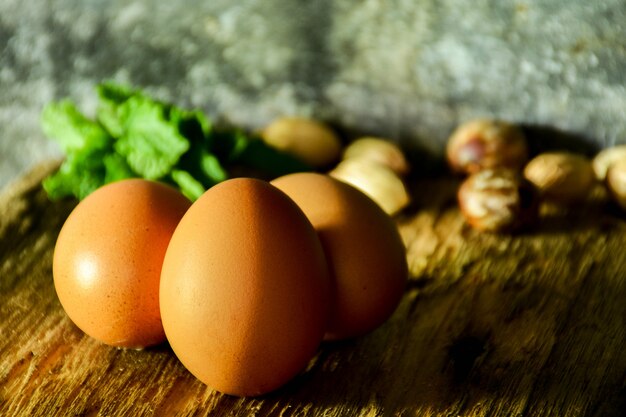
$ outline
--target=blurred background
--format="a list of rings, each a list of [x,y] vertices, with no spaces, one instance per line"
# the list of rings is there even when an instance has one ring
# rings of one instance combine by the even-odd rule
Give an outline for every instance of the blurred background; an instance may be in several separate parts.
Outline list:
[[[61,156],[59,149],[41,133],[39,117],[45,103],[69,96],[88,114],[96,104],[95,84],[111,79],[147,89],[150,93],[183,106],[201,108],[213,119],[252,129],[259,128],[281,115],[303,115],[326,121],[346,135],[366,133],[386,137],[416,154],[440,156],[450,132],[461,122],[479,116],[494,117],[553,132],[599,147],[626,142],[626,4],[623,0],[472,0],[315,0],[163,1],[149,0],[0,0],[0,189],[40,160]]]

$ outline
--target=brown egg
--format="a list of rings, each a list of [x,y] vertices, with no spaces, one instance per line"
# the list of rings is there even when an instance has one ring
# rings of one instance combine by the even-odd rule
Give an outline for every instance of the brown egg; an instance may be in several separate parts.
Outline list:
[[[325,339],[340,339],[360,335],[372,330],[384,322],[394,311],[403,293],[408,273],[405,249],[397,228],[389,216],[373,201],[355,188],[326,175],[310,173],[296,173],[276,179],[272,183],[292,198],[306,214],[318,233],[330,266],[335,288],[335,304]]]
[[[159,283],[161,266],[171,235],[191,202],[173,188],[159,183],[140,179],[131,179],[113,183],[98,189],[78,204],[64,224],[56,242],[53,263],[54,284],[61,304],[72,321],[87,334],[111,346],[139,348],[160,343],[165,340],[158,302]]]
[[[211,188],[196,201],[182,219],[172,238],[163,264],[160,295],[163,323],[167,337],[175,353],[187,369],[205,384],[224,393],[241,396],[259,395],[280,387],[301,371],[314,355],[322,339],[328,321],[330,285],[327,266],[321,245],[313,227],[296,204],[283,193],[266,182],[248,178],[238,178],[223,182]]]

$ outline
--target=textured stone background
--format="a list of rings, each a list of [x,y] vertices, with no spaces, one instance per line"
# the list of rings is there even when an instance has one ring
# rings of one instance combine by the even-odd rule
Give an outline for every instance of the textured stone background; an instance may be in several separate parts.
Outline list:
[[[325,119],[345,131],[384,135],[412,149],[440,156],[446,137],[457,123],[476,116],[499,117],[532,126],[546,126],[578,140],[600,146],[626,141],[626,3],[622,0],[317,0],[313,1],[277,0],[184,0],[163,2],[155,0],[0,0],[0,187],[37,161],[60,153],[40,132],[38,118],[44,103],[67,96],[75,99],[86,112],[94,109],[94,85],[104,79],[114,79],[145,87],[161,98],[204,109],[214,118],[252,128],[261,126],[277,115],[300,114]]]

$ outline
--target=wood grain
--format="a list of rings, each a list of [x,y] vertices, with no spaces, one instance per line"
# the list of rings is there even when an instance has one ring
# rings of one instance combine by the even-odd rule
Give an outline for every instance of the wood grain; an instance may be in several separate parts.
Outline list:
[[[306,371],[277,392],[257,398],[239,398],[219,394],[205,387],[185,370],[167,346],[139,351],[109,348],[82,334],[66,317],[56,297],[51,277],[51,261],[55,239],[66,217],[75,205],[73,201],[49,202],[40,187],[40,180],[56,166],[52,163],[40,167],[7,190],[0,198],[0,416],[203,416],[208,415],[307,416],[619,416],[626,410],[626,224],[623,214],[608,206],[589,203],[571,212],[546,211],[537,227],[517,236],[480,234],[466,227],[453,200],[457,182],[448,178],[413,181],[416,204],[397,219],[406,247],[412,276],[403,300],[392,318],[375,332],[355,340],[324,344]]]

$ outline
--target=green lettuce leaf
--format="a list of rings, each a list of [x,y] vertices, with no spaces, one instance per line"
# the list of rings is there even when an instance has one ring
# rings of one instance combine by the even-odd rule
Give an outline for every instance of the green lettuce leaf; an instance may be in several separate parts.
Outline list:
[[[121,119],[124,124],[124,130],[122,136],[115,142],[114,147],[119,154],[125,157],[131,169],[143,178],[155,180],[163,177],[170,173],[180,158],[189,148],[189,142],[178,130],[176,125],[167,120],[164,116],[164,109],[163,105],[141,96],[133,96],[120,106]]]
[[[159,102],[139,90],[107,81],[97,87],[99,101],[95,121],[82,114],[73,103],[67,100],[49,104],[43,111],[41,120],[44,133],[59,144],[67,156],[59,171],[44,180],[43,185],[52,200],[73,195],[81,200],[102,185],[127,178],[138,177],[167,182],[178,187],[186,196],[194,200],[210,187],[229,178],[229,169],[243,167],[242,171],[266,178],[310,169],[293,157],[276,150],[238,129],[216,130],[208,118],[199,110],[186,110],[172,104]]]
[[[102,149],[109,145],[111,138],[109,134],[96,122],[90,120],[80,113],[74,104],[66,99],[62,101],[48,104],[43,110],[41,119],[42,129],[45,135],[55,140],[64,152],[69,153],[79,149],[92,148]]]
[[[192,201],[197,200],[206,190],[202,183],[197,180],[190,174],[186,171],[174,169],[171,174],[171,177],[173,181],[180,189],[183,194]]]

